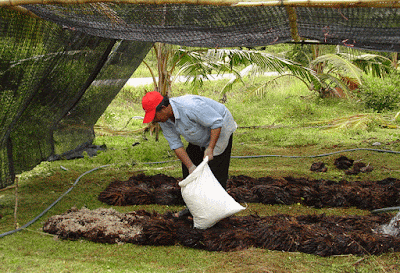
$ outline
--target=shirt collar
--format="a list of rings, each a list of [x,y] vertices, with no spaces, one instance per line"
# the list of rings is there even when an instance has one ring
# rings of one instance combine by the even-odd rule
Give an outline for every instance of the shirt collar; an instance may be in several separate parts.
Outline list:
[[[175,103],[173,98],[170,98],[170,102],[173,112],[175,118],[175,122],[178,119],[180,119],[180,114],[177,108],[176,107]]]

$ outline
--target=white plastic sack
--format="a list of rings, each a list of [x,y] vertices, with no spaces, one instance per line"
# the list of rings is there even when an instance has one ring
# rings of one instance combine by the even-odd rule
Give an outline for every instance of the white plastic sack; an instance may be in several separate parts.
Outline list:
[[[179,183],[183,199],[187,207],[192,214],[195,228],[202,229],[206,229],[213,226],[219,221],[236,213],[245,209],[246,208],[242,206],[232,198],[218,182],[208,165],[208,157],[206,157],[200,165],[186,178]]]

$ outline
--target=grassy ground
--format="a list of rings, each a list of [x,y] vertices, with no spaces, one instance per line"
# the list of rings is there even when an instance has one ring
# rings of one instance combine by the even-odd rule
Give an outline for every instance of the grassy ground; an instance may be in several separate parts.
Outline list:
[[[92,209],[109,206],[97,200],[97,196],[111,182],[118,179],[125,180],[136,173],[143,172],[150,175],[160,173],[177,177],[181,177],[180,166],[163,137],[157,142],[147,134],[145,141],[140,130],[144,128],[140,121],[131,117],[143,115],[139,102],[144,88],[123,90],[98,122],[96,144],[107,144],[108,150],[95,157],[67,161],[43,162],[33,170],[19,176],[17,223],[20,227],[37,216],[72,186],[75,181],[77,185],[37,221],[22,231],[0,238],[0,272],[7,272],[396,272],[400,271],[399,253],[389,253],[382,255],[321,257],[300,253],[281,252],[254,248],[233,252],[209,252],[178,246],[159,247],[124,244],[109,245],[82,241],[64,241],[41,231],[43,224],[50,216],[63,213],[72,207]],[[390,112],[378,115],[363,109],[361,105],[336,100],[320,100],[299,84],[284,81],[264,97],[244,101],[244,88],[240,87],[228,96],[227,105],[231,110],[239,126],[234,138],[233,157],[230,170],[230,175],[246,175],[256,177],[272,176],[279,177],[289,176],[341,180],[377,180],[389,177],[400,178],[399,154],[368,150],[344,151],[350,149],[366,148],[400,152],[400,129],[388,129],[387,124],[398,125],[392,118],[396,114]],[[248,208],[238,215],[257,213],[261,215],[272,215],[280,213],[295,215],[326,213],[332,215],[365,215],[371,212],[350,208],[329,208],[317,209],[300,205],[274,205],[248,204]],[[0,192],[0,234],[14,229],[15,188]],[[334,167],[333,162],[340,154],[372,165],[375,169],[371,173],[352,176],[346,175]],[[114,207],[117,211],[126,212],[141,209],[160,212],[181,210],[179,206],[147,205],[143,206]],[[218,91],[223,83],[213,83],[206,86],[200,93],[215,99],[221,98]],[[310,171],[311,163],[322,160],[328,167],[327,173],[315,173]],[[186,88],[183,84],[174,87],[175,95],[184,93]],[[334,120],[340,118],[349,121],[353,117],[359,124],[343,124],[343,120]],[[325,128],[326,124],[344,125],[339,129]],[[77,180],[84,172],[101,167]],[[235,156],[264,156],[255,158],[235,158]],[[168,161],[167,163],[148,164],[146,163]]]

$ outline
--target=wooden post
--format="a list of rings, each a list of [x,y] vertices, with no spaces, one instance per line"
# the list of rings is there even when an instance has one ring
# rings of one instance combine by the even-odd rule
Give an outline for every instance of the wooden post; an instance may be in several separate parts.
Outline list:
[[[395,69],[397,69],[398,65],[398,54],[397,52],[393,52],[392,57],[392,64]]]
[[[18,182],[19,180],[17,176],[15,179],[15,200],[14,217],[14,228],[17,229],[19,228],[18,220],[17,216],[18,206]]]
[[[295,8],[287,6],[286,9],[288,15],[291,32],[291,35],[294,42],[300,42],[300,37],[298,33],[297,20],[297,16]]]

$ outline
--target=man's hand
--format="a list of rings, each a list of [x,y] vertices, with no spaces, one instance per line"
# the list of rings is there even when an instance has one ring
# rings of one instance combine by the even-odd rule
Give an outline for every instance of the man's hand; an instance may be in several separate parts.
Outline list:
[[[187,168],[190,175],[196,168],[196,164],[195,166],[189,157],[186,151],[183,147],[177,148],[179,149],[174,150],[177,156]]]
[[[209,147],[207,147],[204,153],[204,159],[207,155],[208,156],[208,160],[211,161],[213,158],[213,149]]]
[[[188,168],[189,174],[190,174],[195,170],[197,166],[193,164],[192,163],[191,167]]]

